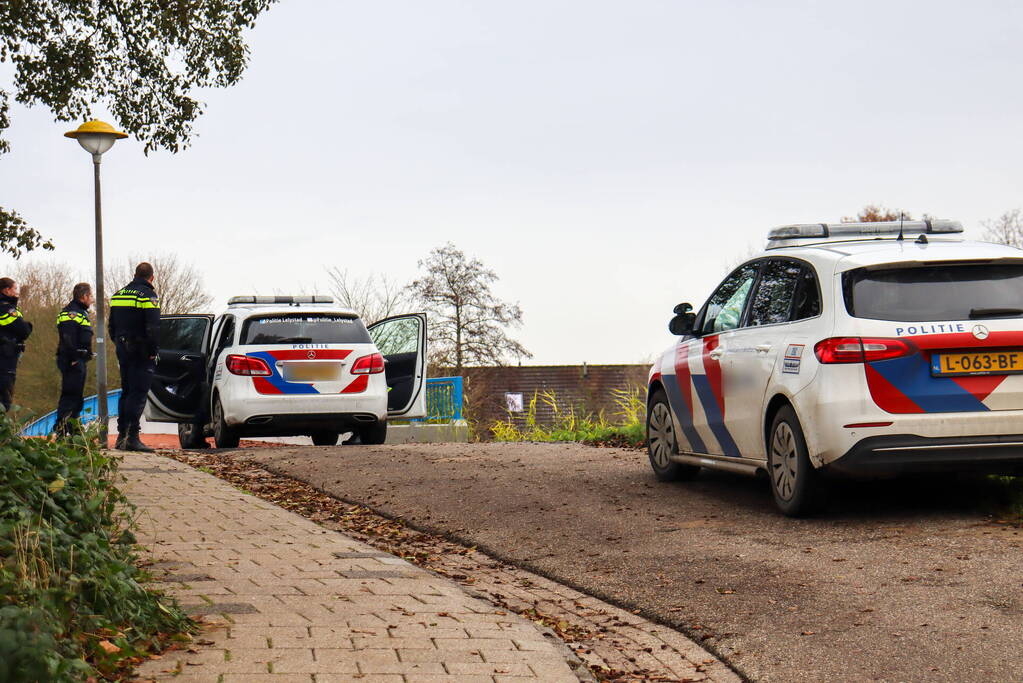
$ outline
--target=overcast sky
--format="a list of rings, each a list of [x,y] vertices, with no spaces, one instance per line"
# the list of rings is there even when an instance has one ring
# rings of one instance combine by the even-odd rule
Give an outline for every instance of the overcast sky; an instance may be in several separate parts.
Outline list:
[[[779,223],[835,221],[870,202],[962,221],[977,236],[982,222],[1023,204],[1023,5],[1011,2],[697,2],[640,0],[384,1],[284,0],[263,17],[249,37],[253,60],[240,86],[202,95],[208,106],[191,149],[143,156],[140,144],[122,140],[103,160],[107,260],[171,251],[200,268],[219,305],[233,294],[316,289],[328,265],[408,282],[427,251],[449,240],[498,272],[497,295],[522,304],[525,326],[516,333],[537,364],[646,362],[672,341],[665,328],[675,302],[701,303],[727,269]],[[0,206],[17,210],[59,245],[53,256],[88,274],[94,262],[90,160],[46,110],[15,108],[9,137],[14,151],[0,159]]]

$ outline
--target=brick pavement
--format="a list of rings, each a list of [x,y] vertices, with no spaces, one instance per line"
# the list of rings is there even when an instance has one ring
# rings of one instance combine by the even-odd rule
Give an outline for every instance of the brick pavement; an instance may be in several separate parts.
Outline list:
[[[201,614],[215,627],[200,636],[191,651],[173,651],[143,664],[136,673],[143,679],[187,681],[263,681],[325,683],[332,681],[478,682],[537,680],[574,683],[589,676],[561,643],[546,636],[531,622],[466,594],[459,586],[392,556],[240,491],[221,480],[161,455],[128,454],[121,468],[127,496],[140,508],[138,540],[150,549],[156,572],[191,614]]]

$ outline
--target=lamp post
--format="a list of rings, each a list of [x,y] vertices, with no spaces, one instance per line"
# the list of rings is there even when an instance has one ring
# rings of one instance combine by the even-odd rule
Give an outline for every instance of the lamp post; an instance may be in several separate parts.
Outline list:
[[[82,148],[92,155],[94,167],[95,227],[95,240],[97,323],[96,330],[97,376],[97,409],[100,432],[100,442],[103,447],[107,447],[108,417],[106,356],[106,331],[104,304],[105,300],[102,231],[100,176],[100,166],[102,154],[109,150],[117,139],[127,138],[127,134],[118,131],[105,122],[93,120],[84,123],[75,130],[65,133],[65,137],[77,139]]]

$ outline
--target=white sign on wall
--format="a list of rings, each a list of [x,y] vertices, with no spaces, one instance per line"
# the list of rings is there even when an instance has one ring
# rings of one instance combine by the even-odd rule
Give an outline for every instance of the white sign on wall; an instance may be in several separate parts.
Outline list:
[[[506,392],[505,397],[508,411],[512,413],[519,413],[523,412],[524,408],[523,394],[520,392]]]

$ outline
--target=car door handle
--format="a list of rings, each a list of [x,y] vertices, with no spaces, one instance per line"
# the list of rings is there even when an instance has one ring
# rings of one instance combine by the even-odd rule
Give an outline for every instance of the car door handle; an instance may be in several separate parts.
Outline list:
[[[767,353],[771,350],[772,346],[771,344],[762,344],[755,346],[755,350],[759,353]]]
[[[720,349],[721,348],[717,348],[708,353],[709,358],[713,360],[717,360],[721,358],[724,354],[724,350]]]
[[[184,355],[180,357],[180,361],[185,362],[193,362],[199,359],[199,356],[188,355]]]

